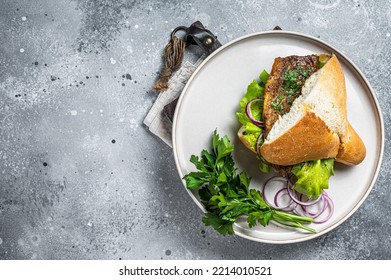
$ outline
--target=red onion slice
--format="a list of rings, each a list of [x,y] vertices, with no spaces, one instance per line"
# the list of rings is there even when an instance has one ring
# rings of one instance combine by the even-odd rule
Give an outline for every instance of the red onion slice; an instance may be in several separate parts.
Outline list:
[[[292,200],[291,199],[288,205],[280,207],[278,202],[278,198],[282,193],[283,191],[287,191],[287,185],[288,187],[287,179],[279,176],[275,176],[270,178],[264,183],[262,190],[263,197],[264,201],[276,209],[286,211],[292,211],[296,206]],[[266,188],[274,181],[279,181],[283,183],[283,187],[278,190],[274,196],[274,203],[271,203],[269,199],[267,198],[266,193]]]
[[[246,115],[252,123],[260,127],[263,127],[263,122],[255,119],[252,115],[251,110],[251,105],[255,102],[263,100],[263,98],[262,97],[258,97],[251,100],[246,104],[246,108],[245,109]]]
[[[295,192],[291,187],[288,187],[288,192],[290,196],[293,201],[300,205],[306,206],[310,206],[315,204],[321,199],[321,195],[317,198],[313,200],[309,200],[305,202],[303,201],[301,201],[296,197]]]
[[[267,204],[268,203],[270,205],[274,205],[267,199],[266,195],[266,193],[265,191],[269,184],[274,181],[283,181],[285,184],[286,179],[282,177],[278,176],[275,176],[270,178],[263,184],[262,188],[262,192],[263,198]]]
[[[320,216],[326,209],[328,205],[324,198],[324,194],[322,192],[321,199],[320,198],[319,203],[323,203],[322,204],[319,210],[316,212],[315,213],[311,212],[307,209],[310,206],[304,206],[302,205],[301,207],[306,215],[311,217],[315,219],[316,218]]]
[[[289,196],[289,194],[287,192],[287,188],[285,187],[281,189],[275,194],[274,201],[275,209],[286,211],[291,211],[296,208],[297,204],[295,204],[290,198],[290,202],[285,206],[280,206],[278,201],[280,197],[282,197],[284,194]]]
[[[325,204],[326,204],[329,206],[325,208],[330,210],[328,214],[324,219],[319,221],[320,220],[314,220],[314,223],[319,224],[327,222],[330,219],[334,212],[334,204],[331,198],[324,192],[324,196]]]
[[[314,219],[313,223],[319,224],[327,222],[333,214],[334,210],[334,204],[331,198],[324,192],[317,198],[313,200],[303,201],[305,199],[305,195],[300,194],[299,198],[296,193],[292,188],[292,184],[290,180],[286,178],[279,176],[275,176],[270,178],[263,184],[262,189],[262,196],[266,203],[267,203],[275,209],[287,212],[292,212],[298,215],[304,215],[310,217]],[[270,185],[274,181],[279,181],[283,183],[283,186],[278,188],[274,195],[273,203],[271,203],[266,194],[266,190]],[[279,199],[285,195],[289,195],[290,201],[285,205],[280,207]],[[315,211],[308,208],[312,206],[317,206],[319,210]],[[320,202],[322,204],[315,205]],[[300,207],[296,206],[300,205]]]

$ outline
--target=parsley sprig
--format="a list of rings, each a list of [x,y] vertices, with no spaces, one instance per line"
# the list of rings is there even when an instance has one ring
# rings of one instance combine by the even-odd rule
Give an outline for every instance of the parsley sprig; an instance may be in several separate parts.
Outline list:
[[[191,172],[184,177],[188,189],[199,189],[199,195],[202,203],[207,211],[203,218],[203,223],[207,226],[211,226],[220,233],[224,235],[233,234],[233,223],[241,216],[247,216],[247,221],[250,228],[258,224],[265,226],[272,220],[282,225],[295,228],[300,228],[315,234],[315,230],[302,224],[305,223],[310,223],[314,220],[309,217],[305,217],[277,210],[270,206],[263,200],[262,195],[258,190],[249,188],[250,183],[250,179],[244,171],[237,173],[237,169],[233,160],[232,155],[234,148],[227,136],[221,138],[215,130],[212,139],[212,147],[211,151],[203,150],[200,157],[192,155],[190,161],[194,164],[198,171],[196,172]]]

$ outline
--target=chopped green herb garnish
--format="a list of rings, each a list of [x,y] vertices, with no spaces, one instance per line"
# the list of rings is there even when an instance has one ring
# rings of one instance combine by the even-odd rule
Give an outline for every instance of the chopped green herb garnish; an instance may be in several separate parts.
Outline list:
[[[281,94],[279,95],[275,98],[271,104],[272,108],[281,112],[282,113],[284,113],[284,107],[282,102],[284,98],[284,96],[285,95]]]
[[[299,94],[303,85],[304,85],[305,81],[308,77],[310,73],[310,68],[306,68],[300,65],[295,68],[291,70],[286,69],[283,73],[282,78],[283,76],[283,81],[281,91],[281,93],[272,101],[271,106],[273,109],[277,110],[282,113],[285,113],[284,98],[287,105],[292,105],[294,100]]]
[[[290,105],[292,105],[293,101],[293,100],[292,96],[287,96],[286,99],[286,103]]]
[[[305,81],[308,77],[310,72],[310,69],[303,66],[297,66],[295,69],[291,70],[285,70],[283,74],[283,88],[284,88],[287,95],[294,95],[300,91],[305,82]]]

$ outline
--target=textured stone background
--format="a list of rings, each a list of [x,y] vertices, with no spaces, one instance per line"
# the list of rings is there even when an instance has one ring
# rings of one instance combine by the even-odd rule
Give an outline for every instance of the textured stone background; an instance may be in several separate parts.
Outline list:
[[[269,30],[277,24],[286,30],[298,31],[323,39],[346,53],[362,70],[375,90],[384,114],[386,139],[390,139],[391,111],[390,75],[391,55],[391,6],[389,1],[343,1],[335,0],[281,1],[147,1],[77,0],[35,1],[1,0],[0,6],[0,259],[234,259],[391,259],[390,187],[391,176],[390,143],[386,141],[384,162],[377,182],[367,200],[351,218],[335,230],[317,239],[293,245],[274,245],[260,244],[235,237],[223,237],[201,224],[201,213],[184,189],[177,173],[171,149],[150,133],[142,123],[156,96],[150,91],[161,65],[161,53],[171,30],[178,25],[187,25],[199,19],[216,34],[222,43],[256,31]]]

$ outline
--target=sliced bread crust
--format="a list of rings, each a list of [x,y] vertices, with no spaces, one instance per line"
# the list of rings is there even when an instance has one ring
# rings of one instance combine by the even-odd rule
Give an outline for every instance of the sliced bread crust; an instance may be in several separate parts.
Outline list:
[[[307,111],[301,119],[292,127],[279,137],[270,143],[265,143],[260,147],[260,151],[263,157],[270,163],[284,166],[293,165],[301,162],[325,158],[333,158],[337,156],[340,144],[340,141],[338,135],[330,130],[323,120],[316,116],[313,112]]]

